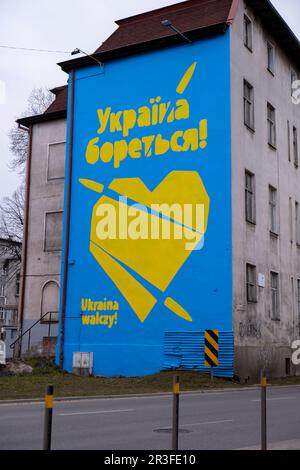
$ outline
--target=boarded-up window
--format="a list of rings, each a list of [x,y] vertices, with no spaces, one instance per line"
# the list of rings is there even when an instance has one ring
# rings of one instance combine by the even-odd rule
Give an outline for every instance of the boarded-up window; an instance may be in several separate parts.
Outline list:
[[[60,212],[50,212],[45,214],[45,230],[44,251],[57,251],[61,250],[62,240],[62,214],[61,210]]]
[[[54,281],[48,281],[44,286],[42,290],[42,294],[41,313],[42,321],[51,322],[58,322],[59,300],[59,288],[58,284]]]
[[[48,162],[47,179],[50,180],[59,179],[64,178],[65,160],[65,154],[66,150],[64,141],[61,143],[55,143],[49,144],[48,151]]]

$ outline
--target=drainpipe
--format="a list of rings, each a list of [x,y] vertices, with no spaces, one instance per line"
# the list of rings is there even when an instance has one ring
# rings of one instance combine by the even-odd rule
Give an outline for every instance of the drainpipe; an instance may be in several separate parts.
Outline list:
[[[59,359],[60,367],[63,368],[64,354],[64,336],[65,324],[66,308],[67,286],[68,270],[69,248],[70,213],[71,205],[72,170],[73,150],[73,133],[74,111],[74,75],[75,77],[74,68],[71,71],[70,107],[69,122],[69,136],[68,159],[68,184],[66,196],[66,215],[65,236],[64,259],[64,264],[62,284],[62,301],[60,327],[60,350]]]
[[[18,312],[19,322],[19,328],[18,335],[21,336],[23,329],[24,312],[25,290],[26,277],[27,265],[27,248],[28,238],[29,204],[30,196],[31,174],[32,146],[32,125],[28,128],[19,125],[19,128],[28,132],[29,136],[28,153],[26,167],[25,199],[24,216],[24,225],[23,234],[22,253],[21,276],[20,295]],[[18,347],[17,356],[20,357],[22,350],[22,339],[21,339]]]

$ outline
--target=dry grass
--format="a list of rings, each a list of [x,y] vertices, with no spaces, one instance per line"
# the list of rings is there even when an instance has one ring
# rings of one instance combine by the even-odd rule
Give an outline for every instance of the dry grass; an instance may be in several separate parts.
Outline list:
[[[239,388],[242,386],[230,380],[216,378],[211,382],[209,375],[191,371],[168,371],[142,377],[80,377],[59,371],[55,366],[45,360],[37,359],[32,359],[27,361],[34,368],[32,374],[13,376],[0,376],[0,399],[37,398],[42,398],[45,393],[45,389],[48,384],[54,385],[55,396],[59,397],[131,394],[163,392],[170,392],[172,389],[172,382],[174,373],[178,373],[180,377],[182,391],[189,391],[207,389],[235,387]]]

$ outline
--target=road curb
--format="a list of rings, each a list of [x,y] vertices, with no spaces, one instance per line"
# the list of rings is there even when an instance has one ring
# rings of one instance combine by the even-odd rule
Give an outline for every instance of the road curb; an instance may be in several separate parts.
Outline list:
[[[135,398],[168,396],[172,397],[172,392],[155,392],[153,393],[127,394],[118,394],[116,395],[112,394],[106,395],[84,396],[57,397],[55,397],[55,402],[88,400],[107,399],[130,398]],[[255,386],[241,388],[241,389],[234,388],[218,389],[210,389],[208,390],[204,389],[189,391],[185,391],[181,392],[181,395],[193,395],[211,393],[231,392],[236,391],[246,391],[258,389],[258,385],[253,385]],[[43,403],[45,399],[41,398],[29,398],[27,399],[8,399],[0,400],[0,404],[7,404],[30,403]]]
[[[129,394],[118,394],[116,395],[112,394],[106,395],[84,396],[56,397],[54,399],[55,402],[73,401],[92,400],[106,399],[139,398],[155,397],[172,396],[172,391],[168,392],[157,392],[151,393]],[[190,391],[185,391],[181,392],[181,395],[190,395],[207,394],[233,392],[243,392],[255,390],[260,390],[260,384],[255,384],[247,387],[238,388],[234,388],[202,389]],[[26,399],[8,399],[0,400],[0,406],[4,404],[9,404],[44,403],[44,398],[30,398]],[[277,385],[269,384],[267,388],[281,388],[300,387],[300,385],[296,384],[288,385]]]

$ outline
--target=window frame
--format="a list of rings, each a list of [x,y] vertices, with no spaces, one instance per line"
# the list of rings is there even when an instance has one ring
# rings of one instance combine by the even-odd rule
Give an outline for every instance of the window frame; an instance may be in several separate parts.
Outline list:
[[[44,214],[44,228],[43,247],[43,251],[47,253],[56,252],[61,252],[62,250],[62,244],[61,247],[58,249],[47,249],[46,246],[46,224],[47,214],[60,213],[62,214],[62,231],[63,229],[63,210],[54,210],[50,211],[45,211]]]
[[[274,321],[279,321],[281,320],[280,315],[280,277],[278,272],[274,271],[270,271],[270,291],[271,309],[270,307],[271,319]],[[275,292],[276,306],[277,308],[275,314],[274,316],[273,305],[273,295]],[[277,284],[276,288],[272,286],[272,279],[276,279]]]
[[[248,15],[244,14],[243,27],[243,36],[244,46],[251,52],[253,52],[253,23],[251,19],[250,19]]]
[[[271,41],[267,40],[267,69],[272,76],[275,76],[275,47],[273,43]],[[269,53],[270,49],[272,52],[273,64],[273,68],[270,67],[270,63],[269,59],[270,59]]]
[[[247,303],[257,303],[257,270],[256,265],[255,265],[251,263],[246,263],[246,295]],[[249,278],[248,274],[251,272],[253,275],[253,279],[249,279]],[[250,294],[251,289],[252,293]]]
[[[244,79],[243,82],[243,104],[244,120],[244,124],[247,128],[253,132],[255,132],[255,105],[254,88],[248,80]],[[246,106],[248,106],[250,110],[249,115],[249,122],[247,122],[246,114]],[[250,96],[246,96],[246,89],[249,93],[250,90]]]
[[[246,222],[251,224],[254,225],[256,224],[256,198],[255,185],[256,183],[254,174],[248,170],[245,170],[244,176],[245,180],[244,184],[245,186],[245,218]],[[247,208],[248,206],[248,196],[249,194],[252,201],[252,205],[251,203],[252,210],[251,217],[249,217],[249,212]],[[252,182],[250,187],[247,186],[247,177],[250,177],[250,181]]]
[[[278,236],[278,231],[279,233],[278,226],[278,193],[277,188],[271,185],[270,184],[268,188],[269,190],[269,229],[270,233],[275,235]],[[271,200],[271,195],[275,195],[275,196],[274,200]],[[275,220],[271,217],[275,214]],[[272,225],[273,223],[274,222],[274,226]]]
[[[269,102],[267,102],[267,118],[268,138],[268,144],[272,149],[276,149],[277,141],[276,117],[276,108]],[[274,113],[274,116],[272,117],[269,115],[269,111]],[[272,140],[272,136],[273,138],[275,140]]]
[[[47,144],[47,160],[46,177],[46,181],[48,182],[57,181],[61,181],[65,179],[65,171],[63,176],[59,177],[50,178],[49,175],[49,168],[50,152],[50,148],[51,146],[65,144],[65,150],[66,148],[66,141],[59,141],[57,142],[51,142]],[[66,159],[65,160],[66,162]]]
[[[296,126],[293,126],[293,142],[292,140],[293,148],[293,154],[294,164],[295,168],[298,168],[299,164],[299,156],[298,137],[298,130]]]

